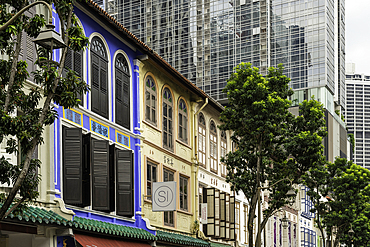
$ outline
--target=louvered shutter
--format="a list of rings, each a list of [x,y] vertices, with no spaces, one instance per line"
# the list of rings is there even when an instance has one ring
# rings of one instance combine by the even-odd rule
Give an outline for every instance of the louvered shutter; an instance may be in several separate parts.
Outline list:
[[[225,209],[226,219],[226,226],[225,237],[226,239],[230,239],[230,194],[226,193]]]
[[[99,76],[100,78],[99,71],[99,60],[98,56],[93,53],[92,56],[92,76],[91,95],[91,103],[92,111],[96,113],[100,114],[100,89]]]
[[[110,207],[109,211],[111,212],[115,211],[115,163],[116,149],[114,144],[109,146],[109,185]]]
[[[219,237],[222,238],[226,238],[226,194],[225,192],[221,192],[220,195],[220,233]]]
[[[82,196],[82,134],[82,130],[77,128],[69,128],[63,127],[63,198],[66,204],[79,205],[83,203]]]
[[[115,99],[116,107],[116,113],[115,111],[116,117],[116,123],[122,126],[123,126],[124,119],[123,108],[124,107],[123,102],[123,74],[120,70],[116,69],[116,85],[115,83],[116,91]]]
[[[109,211],[110,207],[109,202],[110,202],[109,193],[109,142],[104,140],[91,139],[91,144],[92,154],[91,158],[92,168],[92,206],[93,210]]]
[[[122,110],[123,118],[123,126],[128,129],[130,129],[130,91],[129,76],[128,76],[124,74],[123,77],[123,93],[122,91],[123,97],[123,112]]]
[[[133,180],[133,158],[131,150],[117,150],[116,155],[116,203],[117,201],[116,210],[116,214],[118,215],[130,217],[134,215],[134,204],[133,199],[134,201]]]
[[[82,197],[83,203],[82,201],[82,206],[87,206],[91,205],[91,197],[90,180],[91,182],[90,175],[91,152],[91,133],[82,136],[82,146],[83,147],[82,154],[83,155],[82,160],[82,190],[83,194]]]
[[[215,233],[214,237],[217,238],[221,237],[220,236],[220,210],[221,212],[220,205],[221,201],[220,198],[220,190],[216,189],[215,190],[215,198],[214,196],[215,211],[214,216],[215,214]]]
[[[209,237],[210,236],[214,236],[215,234],[215,189],[213,188],[203,188],[203,199],[204,203],[207,203],[207,224],[204,224],[203,227],[203,231],[205,235],[205,236]]]
[[[37,58],[37,54],[35,48],[35,46],[33,42],[33,38],[27,35],[23,36],[23,39],[24,37],[26,41],[26,45],[25,49],[27,50],[26,58],[26,61],[28,65],[27,70],[29,74],[29,79],[32,80],[33,80],[33,75],[31,72],[36,70],[36,66],[35,63]],[[26,13],[26,15],[32,18],[36,13],[36,9],[35,7],[31,7]]]
[[[100,108],[101,116],[108,118],[108,65],[106,61],[100,60]]]
[[[82,51],[74,51],[73,54],[73,68],[77,76],[81,78],[80,80],[82,81],[83,80],[83,76],[82,72],[83,66]],[[78,93],[78,98],[81,100],[80,105],[83,105],[83,95],[79,94]]]
[[[229,239],[231,240],[235,240],[235,234],[236,236],[235,227],[235,196],[230,196],[230,235]]]
[[[36,65],[34,64],[37,58],[37,54],[36,52],[34,43],[31,41],[34,39],[27,35],[26,31],[22,31],[21,48],[20,55],[18,60],[22,60],[27,62],[27,71],[29,74],[28,80],[33,80],[33,75],[31,72],[36,70]],[[36,13],[36,8],[32,7],[25,12],[25,15],[30,18],[32,18]]]

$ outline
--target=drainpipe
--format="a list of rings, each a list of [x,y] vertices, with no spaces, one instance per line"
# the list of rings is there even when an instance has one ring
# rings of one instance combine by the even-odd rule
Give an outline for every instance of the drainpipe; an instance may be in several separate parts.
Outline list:
[[[194,146],[194,153],[193,151],[194,156],[192,160],[194,161],[194,165],[192,168],[192,172],[194,175],[194,179],[192,179],[195,190],[195,195],[194,206],[193,204],[195,214],[194,219],[198,221],[198,225],[200,228],[200,220],[198,219],[199,211],[199,206],[198,208],[199,202],[199,191],[198,182],[199,166],[197,143],[197,117],[201,110],[205,109],[204,108],[208,103],[208,98],[207,96],[204,103],[200,108],[194,115],[193,121],[194,139],[194,143],[193,148]],[[196,103],[200,103],[198,100]]]

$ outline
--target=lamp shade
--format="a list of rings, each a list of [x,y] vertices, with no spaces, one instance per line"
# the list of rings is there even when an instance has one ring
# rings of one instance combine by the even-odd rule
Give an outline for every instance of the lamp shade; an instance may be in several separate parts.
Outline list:
[[[50,24],[46,25],[46,27],[48,28],[40,33],[37,38],[33,40],[33,42],[49,50],[52,49],[57,49],[66,47],[66,46],[60,35],[54,30],[54,25]]]
[[[281,221],[282,221],[282,225],[285,229],[286,228],[288,227],[288,223],[289,221],[287,217],[286,216],[285,214],[284,216]]]

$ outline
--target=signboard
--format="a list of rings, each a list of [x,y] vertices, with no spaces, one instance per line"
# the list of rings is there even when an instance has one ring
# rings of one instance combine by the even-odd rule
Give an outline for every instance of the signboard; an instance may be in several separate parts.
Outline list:
[[[172,181],[170,182],[155,182],[153,183],[152,206],[152,210],[153,212],[164,211],[175,211],[176,209],[176,191],[177,185],[176,187],[176,182]]]
[[[201,217],[200,222],[203,224],[207,224],[207,203],[201,203]]]

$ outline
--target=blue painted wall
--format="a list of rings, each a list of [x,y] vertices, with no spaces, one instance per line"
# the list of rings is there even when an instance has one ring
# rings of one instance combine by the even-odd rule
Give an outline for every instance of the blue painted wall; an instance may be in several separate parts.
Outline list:
[[[114,68],[114,63],[113,58],[117,50],[121,50],[125,52],[128,57],[131,68],[131,97],[130,102],[132,111],[131,116],[131,130],[121,133],[121,131],[115,129],[114,125],[111,126],[101,122],[102,128],[107,130],[99,133],[108,139],[120,145],[117,138],[118,134],[126,144],[129,140],[129,147],[134,153],[134,212],[135,222],[118,219],[114,217],[104,216],[92,213],[87,213],[82,210],[74,210],[77,216],[129,226],[142,228],[154,234],[155,232],[147,229],[145,222],[142,219],[140,214],[141,210],[141,181],[140,138],[138,138],[140,126],[139,112],[140,108],[139,95],[139,68],[134,61],[138,55],[142,55],[139,51],[135,51],[130,48],[104,28],[95,22],[91,17],[75,7],[75,13],[82,24],[86,36],[89,37],[94,33],[98,33],[103,36],[108,46],[107,51],[111,60],[108,66],[111,71],[110,75],[111,105],[110,111],[111,117],[110,124],[114,118],[114,110],[113,106],[114,102],[113,96],[114,84],[113,72]],[[83,128],[89,131],[94,131],[91,127],[91,120],[95,120],[97,125],[100,121],[86,112],[82,113],[77,109],[66,114],[66,110],[61,107],[55,107],[60,117],[55,122],[54,138],[55,154],[55,190],[62,192],[61,181],[63,180],[61,176],[62,167],[61,160],[62,144],[61,135],[62,123],[61,118],[65,118],[72,122],[78,124]],[[89,84],[89,60],[90,52],[87,50],[84,57],[84,68],[87,70],[84,79]],[[89,111],[89,95],[87,95],[87,101],[85,97],[85,106]],[[58,61],[59,59],[59,51],[53,54]],[[55,23],[59,22],[54,15]],[[55,196],[61,197],[59,194]],[[60,28],[56,27],[57,31]]]

